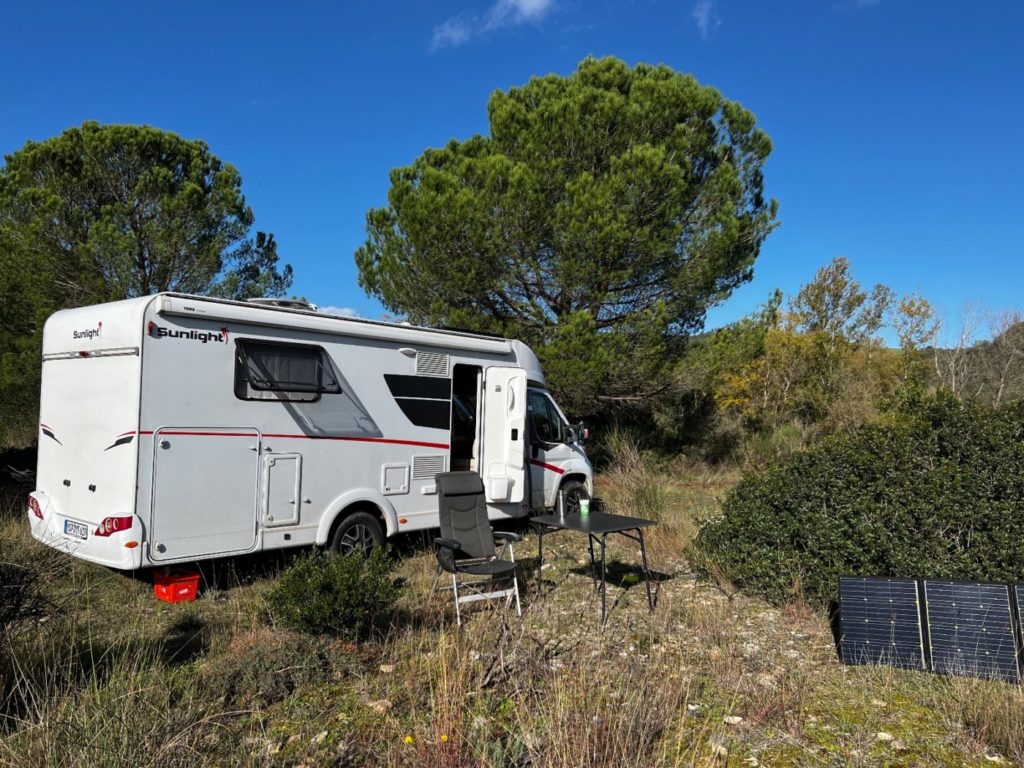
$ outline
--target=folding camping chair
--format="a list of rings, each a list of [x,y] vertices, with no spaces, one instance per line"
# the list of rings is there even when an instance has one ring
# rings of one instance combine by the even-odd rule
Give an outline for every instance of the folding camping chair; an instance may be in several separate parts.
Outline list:
[[[514,597],[518,616],[521,612],[512,542],[521,541],[521,535],[509,532],[492,531],[489,523],[482,479],[475,471],[460,471],[437,474],[439,503],[440,537],[435,540],[438,570],[434,585],[435,590],[443,572],[451,573],[458,625],[461,625],[460,604],[487,599],[506,598],[506,609]],[[494,590],[495,581],[511,578],[511,587]],[[459,581],[459,575],[486,577],[470,581]],[[496,540],[502,543],[500,553],[495,548]],[[503,559],[507,550],[510,559]]]

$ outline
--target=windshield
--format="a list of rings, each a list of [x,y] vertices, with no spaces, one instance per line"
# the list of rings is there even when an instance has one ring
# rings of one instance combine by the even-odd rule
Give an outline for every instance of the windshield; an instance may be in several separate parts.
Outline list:
[[[530,390],[528,400],[528,412],[534,436],[539,441],[550,443],[567,443],[571,437],[568,425],[562,417],[557,407],[548,393],[537,390]]]

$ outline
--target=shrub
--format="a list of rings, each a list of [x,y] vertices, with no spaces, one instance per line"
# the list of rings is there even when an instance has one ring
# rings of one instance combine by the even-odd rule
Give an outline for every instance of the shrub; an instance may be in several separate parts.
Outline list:
[[[859,575],[999,581],[1018,580],[1024,554],[1024,405],[993,410],[944,395],[905,404],[898,414],[843,435],[837,435],[767,471],[743,479],[726,498],[723,517],[708,524],[697,537],[692,553],[696,565],[705,572],[719,572],[741,588],[777,601],[792,597],[796,584],[808,598],[824,599],[834,596],[839,575]]]
[[[398,587],[391,575],[393,563],[389,554],[382,547],[376,547],[368,559],[357,553],[341,556],[315,551],[301,555],[284,571],[269,596],[269,603],[277,620],[290,628],[315,634],[331,634],[349,641],[365,640],[372,631],[376,621],[389,611],[398,595]]]

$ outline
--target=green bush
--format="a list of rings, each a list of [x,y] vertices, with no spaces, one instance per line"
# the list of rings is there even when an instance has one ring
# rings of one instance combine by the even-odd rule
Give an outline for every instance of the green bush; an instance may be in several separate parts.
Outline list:
[[[398,586],[391,574],[393,562],[389,554],[381,547],[376,547],[368,559],[357,553],[342,556],[315,551],[301,555],[284,571],[268,597],[274,617],[281,623],[293,629],[315,634],[330,634],[349,641],[364,640],[370,635],[377,621],[389,611],[398,595]]]
[[[905,404],[900,412],[877,423],[831,438],[765,472],[744,478],[725,499],[723,517],[708,524],[697,537],[692,554],[696,565],[705,572],[723,576],[740,588],[781,602],[798,592],[815,600],[834,598],[839,575],[860,575],[998,581],[1019,581],[1024,555],[1024,408],[1020,403],[997,411],[942,395]]]

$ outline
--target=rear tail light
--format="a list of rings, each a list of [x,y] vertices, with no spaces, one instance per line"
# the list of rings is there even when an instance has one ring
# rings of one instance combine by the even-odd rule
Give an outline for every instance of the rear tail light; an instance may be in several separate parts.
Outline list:
[[[132,516],[124,516],[122,517],[107,517],[101,522],[95,531],[93,535],[105,537],[117,532],[129,530],[132,526]]]
[[[29,495],[28,500],[28,505],[31,511],[38,519],[43,520],[43,513],[38,501],[35,497]]]

